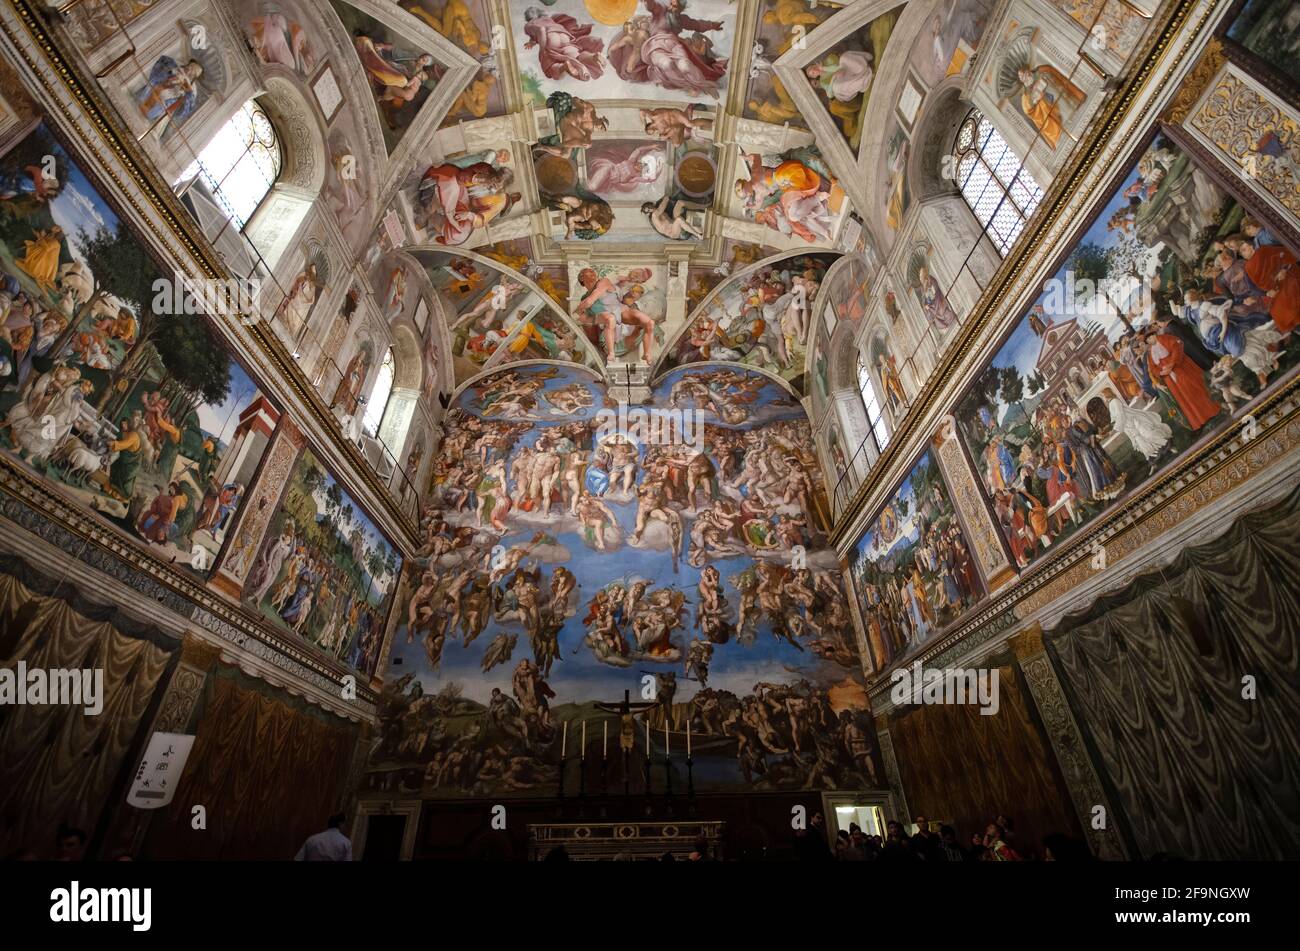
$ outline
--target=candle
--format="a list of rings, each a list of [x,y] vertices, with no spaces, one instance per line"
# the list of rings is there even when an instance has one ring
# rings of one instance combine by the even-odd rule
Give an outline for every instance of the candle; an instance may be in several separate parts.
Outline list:
[[[669,756],[669,723],[666,713],[664,723],[665,745],[665,755]]]
[[[645,724],[645,731],[646,753],[647,758],[650,756],[650,725],[647,717]]]
[[[686,754],[689,759],[691,755],[691,722],[688,718],[686,737]]]
[[[580,759],[585,760],[586,736],[586,720],[582,721],[581,742]]]
[[[607,758],[608,721],[606,719],[603,723],[602,759]]]
[[[567,746],[567,721],[563,721],[561,758],[564,759],[566,754]]]

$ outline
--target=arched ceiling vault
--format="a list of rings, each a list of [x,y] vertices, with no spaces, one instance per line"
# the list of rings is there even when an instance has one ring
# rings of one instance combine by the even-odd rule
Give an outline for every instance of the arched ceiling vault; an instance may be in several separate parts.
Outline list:
[[[859,0],[847,3],[800,0],[433,0],[295,0],[328,26],[327,47],[347,55],[337,80],[353,115],[353,137],[366,144],[372,236],[364,266],[374,276],[379,256],[401,249],[441,271],[518,288],[529,306],[480,310],[482,287],[434,281],[448,318],[439,377],[458,384],[488,368],[517,359],[565,359],[646,383],[672,367],[704,359],[743,363],[774,373],[800,392],[817,330],[812,299],[785,322],[771,307],[802,284],[813,290],[838,254],[858,257],[872,280],[907,208],[893,196],[919,159],[909,138],[923,127],[927,94],[969,77],[994,0]],[[704,321],[721,317],[714,346],[690,347]],[[757,310],[747,281],[766,273]]]

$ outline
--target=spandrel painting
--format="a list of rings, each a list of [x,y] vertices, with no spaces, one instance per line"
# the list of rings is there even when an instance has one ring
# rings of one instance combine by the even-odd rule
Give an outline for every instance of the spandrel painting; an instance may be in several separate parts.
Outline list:
[[[905,8],[901,5],[880,15],[833,45],[803,69],[807,80],[829,112],[852,151],[856,154],[861,143],[864,121],[875,77],[896,22]]]
[[[787,257],[733,277],[707,301],[670,349],[664,367],[713,360],[732,361],[762,368],[800,385],[823,275],[838,256],[830,254],[803,254]]]
[[[959,427],[1016,564],[1024,568],[1085,527],[1127,493],[1241,415],[1262,394],[1289,377],[1300,357],[1293,333],[1300,318],[1300,275],[1295,250],[1218,184],[1191,156],[1167,139],[1157,137],[1129,172],[956,410]]]
[[[399,6],[451,42],[480,63],[480,69],[453,102],[443,122],[444,127],[463,121],[504,114],[505,100],[493,45],[492,21],[485,0],[399,0]]]
[[[76,501],[126,532],[163,560],[205,577],[216,560],[280,415],[230,353],[192,296],[165,273],[46,126],[40,126],[0,159],[0,421],[0,447]]]
[[[489,375],[462,392],[448,413],[446,439],[433,464],[432,504],[422,516],[423,545],[409,566],[411,595],[399,606],[388,683],[381,700],[381,736],[362,785],[447,799],[479,794],[550,796],[556,787],[562,750],[571,771],[585,732],[589,764],[606,751],[611,789],[628,779],[639,790],[647,733],[655,757],[673,752],[674,784],[685,784],[683,759],[689,733],[697,789],[872,788],[882,782],[845,587],[826,533],[830,521],[807,419],[794,396],[766,376],[740,368],[696,367],[671,372],[656,385],[648,406],[618,408],[595,375],[574,367],[520,366]],[[652,684],[655,703],[644,702],[643,681]],[[625,691],[631,691],[632,708],[620,712]]]
[[[416,117],[436,84],[440,69],[431,53],[415,46],[396,30],[340,0],[331,0],[330,4],[351,39],[359,62],[369,84],[388,151],[393,152]]]
[[[807,128],[807,124],[800,110],[772,67],[773,63],[792,49],[796,43],[805,44],[809,34],[845,5],[837,2],[824,2],[813,5],[801,0],[764,0],[759,5],[749,79],[745,92],[743,116],[777,125],[788,124],[797,128]]]

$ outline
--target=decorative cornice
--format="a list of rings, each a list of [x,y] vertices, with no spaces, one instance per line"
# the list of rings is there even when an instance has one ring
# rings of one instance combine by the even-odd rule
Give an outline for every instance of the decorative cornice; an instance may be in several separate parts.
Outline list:
[[[843,551],[854,539],[873,509],[883,503],[885,490],[900,481],[903,467],[940,413],[947,411],[957,384],[983,361],[985,344],[1004,329],[1006,318],[1033,287],[1028,278],[1050,265],[1058,232],[1075,226],[1078,201],[1095,193],[1097,176],[1110,174],[1115,156],[1103,154],[1138,142],[1127,132],[1156,113],[1152,99],[1166,90],[1193,43],[1206,28],[1214,11],[1195,0],[1174,2],[1161,27],[1151,33],[1112,97],[1101,106],[1085,137],[1075,149],[1068,165],[1056,176],[1041,206],[974,306],[957,336],[948,346],[913,400],[907,415],[897,424],[892,440],[846,506],[832,536],[832,545]],[[1200,8],[1202,17],[1189,27],[1193,13]]]
[[[1163,115],[1166,122],[1177,125],[1182,124],[1207,87],[1227,61],[1222,43],[1216,38],[1211,38],[1205,49],[1187,77],[1179,86],[1173,99]]]
[[[83,76],[75,58],[66,53],[29,0],[7,0],[27,36],[16,34],[11,17],[0,17],[0,28],[33,77],[45,85],[51,72],[63,88],[45,87],[47,97],[69,127],[79,129],[90,125],[118,167],[101,160],[94,171],[115,186],[114,202],[127,205],[139,221],[165,226],[171,237],[167,246],[171,256],[202,280],[231,281],[228,269],[158,173],[152,167],[140,147],[98,93],[95,84]],[[212,321],[237,349],[252,351],[259,376],[273,375],[278,399],[290,394],[311,423],[307,428],[330,447],[323,455],[342,470],[344,484],[365,487],[358,501],[372,504],[383,512],[385,522],[398,530],[394,539],[408,556],[418,545],[417,524],[367,464],[359,449],[346,438],[340,425],[292,357],[263,321],[241,329],[237,318]],[[40,52],[44,64],[33,55],[33,47]],[[74,113],[68,103],[75,103],[79,112]]]

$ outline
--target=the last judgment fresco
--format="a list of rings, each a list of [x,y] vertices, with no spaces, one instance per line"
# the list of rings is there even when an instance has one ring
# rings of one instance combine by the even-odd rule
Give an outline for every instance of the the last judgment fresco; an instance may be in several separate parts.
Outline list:
[[[577,367],[526,365],[491,375],[462,392],[449,412],[429,509],[423,514],[424,546],[410,562],[380,711],[381,735],[368,768],[367,787],[439,797],[554,794],[562,753],[569,760],[571,790],[584,733],[590,777],[606,751],[608,790],[622,792],[626,766],[632,790],[642,790],[647,743],[655,760],[653,785],[662,790],[665,746],[672,754],[675,787],[685,791],[688,734],[696,788],[861,789],[880,785],[875,739],[843,577],[825,534],[828,516],[807,419],[789,392],[766,376],[737,368],[682,368],[663,377],[646,408],[615,405],[593,375]]]

